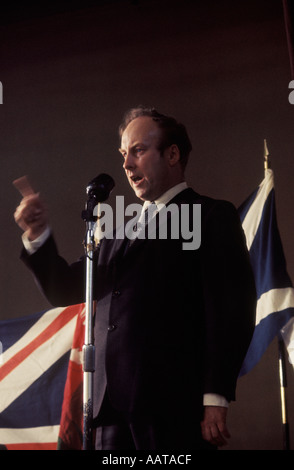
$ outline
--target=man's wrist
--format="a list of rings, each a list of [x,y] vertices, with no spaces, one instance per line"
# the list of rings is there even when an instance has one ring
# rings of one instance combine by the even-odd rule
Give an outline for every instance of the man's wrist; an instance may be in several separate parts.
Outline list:
[[[46,241],[49,237],[51,233],[51,229],[47,226],[43,232],[36,238],[34,240],[30,240],[28,236],[27,232],[24,232],[22,236],[22,240],[24,247],[28,253],[30,255],[36,252]]]
[[[221,395],[212,393],[207,393],[203,395],[203,405],[206,406],[218,406],[227,407],[230,405],[229,404],[225,397]]]

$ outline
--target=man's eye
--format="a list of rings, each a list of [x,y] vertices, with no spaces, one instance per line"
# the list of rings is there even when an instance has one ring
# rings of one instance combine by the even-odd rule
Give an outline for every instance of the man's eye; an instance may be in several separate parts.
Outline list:
[[[139,154],[143,153],[144,149],[142,148],[136,148],[136,153]]]

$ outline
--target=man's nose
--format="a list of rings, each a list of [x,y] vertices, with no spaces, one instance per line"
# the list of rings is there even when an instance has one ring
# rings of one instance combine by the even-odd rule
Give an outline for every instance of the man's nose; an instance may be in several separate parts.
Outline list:
[[[132,157],[131,152],[128,152],[125,156],[123,167],[126,170],[130,170],[134,168],[135,168],[135,160],[133,156]]]

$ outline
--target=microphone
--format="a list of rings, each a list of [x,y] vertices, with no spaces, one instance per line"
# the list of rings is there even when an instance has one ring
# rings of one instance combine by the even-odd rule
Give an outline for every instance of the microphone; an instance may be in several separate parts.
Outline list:
[[[88,200],[86,204],[86,209],[82,211],[82,219],[87,222],[92,222],[97,220],[97,216],[94,216],[93,213],[95,206],[99,203],[104,201],[108,199],[110,193],[115,185],[114,180],[109,175],[105,174],[101,174],[89,182],[86,188],[86,192],[88,196]]]
[[[104,173],[99,175],[95,178],[89,182],[86,188],[86,193],[88,194],[89,198],[93,198],[98,202],[102,202],[108,199],[110,193],[114,187],[115,185],[114,181],[112,177]]]

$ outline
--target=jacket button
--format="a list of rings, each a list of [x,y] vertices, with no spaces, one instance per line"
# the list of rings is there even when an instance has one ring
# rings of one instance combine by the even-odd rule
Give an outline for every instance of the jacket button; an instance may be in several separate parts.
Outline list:
[[[114,331],[117,327],[116,325],[112,324],[108,326],[108,331],[110,332]]]
[[[121,294],[122,293],[118,290],[117,290],[112,293],[112,297],[115,298],[119,297]]]

